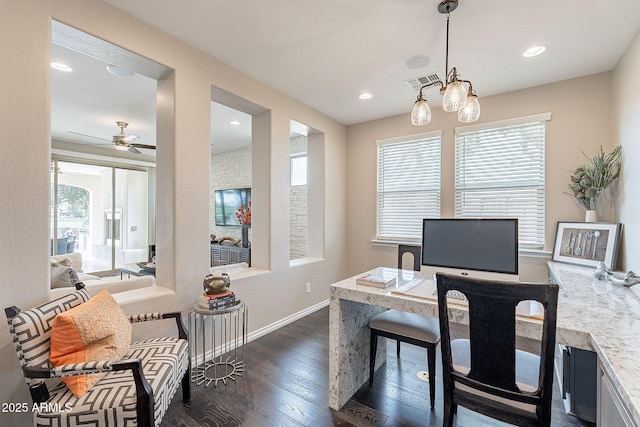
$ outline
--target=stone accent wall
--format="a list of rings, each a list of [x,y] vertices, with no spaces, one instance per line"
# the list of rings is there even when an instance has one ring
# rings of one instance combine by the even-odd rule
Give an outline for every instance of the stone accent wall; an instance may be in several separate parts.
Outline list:
[[[232,237],[239,240],[241,237],[241,228],[232,226],[216,226],[215,221],[215,190],[225,189],[252,188],[252,149],[249,147],[233,151],[211,155],[210,189],[210,233],[216,235],[218,239],[224,237]],[[249,228],[249,239],[251,242],[251,228]]]
[[[301,258],[307,256],[307,238],[308,216],[308,207],[307,186],[295,186],[290,188],[290,259]],[[307,138],[304,136],[299,136],[290,139],[290,154],[293,155],[307,152]]]
[[[210,213],[210,233],[216,235],[218,239],[224,237],[241,238],[241,227],[225,226],[215,226],[215,190],[223,189],[246,188],[252,187],[252,176],[251,172],[252,158],[252,152],[251,147],[233,151],[211,155],[211,169],[210,178],[211,182]],[[307,186],[290,187],[290,260],[307,256],[307,219],[308,215]],[[307,153],[307,138],[303,136],[291,138],[290,154]],[[249,240],[251,241],[251,228],[249,228]]]

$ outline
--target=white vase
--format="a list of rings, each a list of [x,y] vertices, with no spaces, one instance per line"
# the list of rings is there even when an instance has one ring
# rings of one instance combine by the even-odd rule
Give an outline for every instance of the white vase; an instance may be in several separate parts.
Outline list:
[[[597,217],[596,210],[586,210],[585,221],[586,222],[597,222]]]

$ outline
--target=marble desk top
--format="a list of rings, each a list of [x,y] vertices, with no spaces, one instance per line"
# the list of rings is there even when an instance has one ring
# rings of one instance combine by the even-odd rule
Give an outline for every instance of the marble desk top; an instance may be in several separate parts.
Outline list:
[[[640,285],[630,288],[595,279],[592,275],[593,269],[552,262],[548,262],[550,274],[553,280],[561,286],[558,305],[558,327],[557,342],[585,349],[591,349],[597,353],[601,365],[608,375],[635,423],[640,425],[640,289]],[[587,340],[583,346],[573,340],[582,334]]]
[[[556,343],[596,352],[602,365],[629,411],[633,420],[640,425],[640,294],[639,289],[628,288],[592,278],[592,269],[565,264],[549,262],[550,277],[561,286],[559,294]],[[331,285],[331,298],[352,301],[436,317],[438,310],[436,302],[397,294],[390,293],[415,278],[427,278],[431,276],[418,272],[385,268],[377,268]],[[368,286],[357,285],[356,279],[368,273],[397,274],[397,283],[391,287],[384,289]],[[516,324],[517,335],[535,339],[541,336],[541,321],[532,318],[518,317]],[[465,306],[449,305],[449,316],[452,321],[468,324],[468,310]]]

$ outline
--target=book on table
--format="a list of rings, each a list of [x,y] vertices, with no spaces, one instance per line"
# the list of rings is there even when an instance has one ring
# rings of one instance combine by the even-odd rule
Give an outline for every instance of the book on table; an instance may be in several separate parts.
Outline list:
[[[363,285],[384,288],[390,287],[396,283],[396,277],[392,276],[384,276],[386,275],[372,273],[361,277],[357,278],[356,283],[359,285]]]
[[[228,291],[222,294],[218,294],[210,295],[205,293],[200,297],[199,301],[199,305],[204,308],[211,310],[219,309],[228,308],[235,305],[237,301],[235,295],[234,291]]]

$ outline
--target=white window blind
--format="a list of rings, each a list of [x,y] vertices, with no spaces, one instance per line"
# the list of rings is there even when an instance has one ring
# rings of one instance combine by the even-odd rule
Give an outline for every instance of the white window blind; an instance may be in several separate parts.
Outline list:
[[[521,248],[542,248],[544,243],[545,197],[545,122],[551,118],[550,113],[536,116],[496,123],[456,128],[455,140],[455,216],[461,218],[503,217],[519,219],[519,243]]]
[[[387,140],[378,142],[377,222],[377,240],[398,240],[419,241],[422,233],[422,218],[427,217],[440,217],[441,132],[413,136],[402,140]]]

